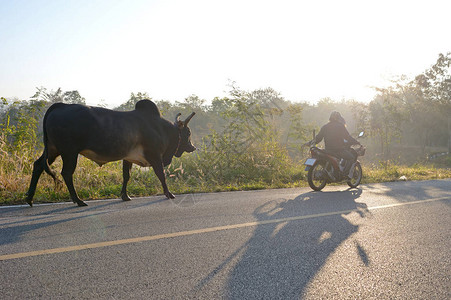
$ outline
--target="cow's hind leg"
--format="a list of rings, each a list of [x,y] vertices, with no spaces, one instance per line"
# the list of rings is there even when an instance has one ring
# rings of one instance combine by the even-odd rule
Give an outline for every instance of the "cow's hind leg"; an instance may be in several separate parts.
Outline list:
[[[123,182],[121,194],[121,197],[123,201],[130,201],[131,199],[127,194],[127,184],[130,178],[130,172],[132,165],[132,163],[128,161],[124,160],[123,161]]]
[[[46,157],[45,152],[34,162],[33,166],[32,177],[29,188],[26,194],[26,201],[31,207],[33,203],[33,198],[35,193],[38,181],[41,175],[45,168],[44,165],[46,162]]]
[[[75,203],[79,206],[87,206],[87,204],[80,199],[77,194],[73,184],[73,174],[77,165],[78,153],[67,155],[62,155],[63,165],[63,167],[61,173],[68,189],[72,200]]]

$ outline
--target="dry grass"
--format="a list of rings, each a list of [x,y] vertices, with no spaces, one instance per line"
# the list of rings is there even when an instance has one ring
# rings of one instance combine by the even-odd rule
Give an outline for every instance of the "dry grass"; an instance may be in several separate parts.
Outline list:
[[[210,170],[210,164],[203,162],[201,156],[188,155],[176,160],[166,170],[168,185],[172,192],[178,194],[183,193],[224,191],[307,186],[306,175],[301,162],[283,170],[278,169],[276,174],[270,174],[266,171],[253,178],[237,175],[235,179],[220,180],[210,175],[219,170]],[[35,159],[39,157],[40,153],[30,153],[26,151],[9,153],[5,150],[7,145],[0,138],[0,205],[22,204],[31,178],[32,166]],[[79,196],[83,199],[119,198],[122,182],[122,162],[113,162],[100,167],[86,158],[79,156],[79,161],[74,176],[74,183]],[[388,162],[364,167],[364,183],[382,182],[399,180],[402,175],[408,180],[419,180],[451,178],[451,168],[438,168],[431,165],[423,165],[403,166]],[[151,168],[141,168],[134,165],[128,188],[129,196],[142,196],[153,195],[162,193],[161,185]],[[37,203],[69,201],[69,195],[64,184],[56,186],[51,177],[43,173],[39,181],[34,200]],[[57,159],[51,168],[55,170],[61,180],[60,172],[62,165],[61,159]],[[221,172],[234,172],[234,170],[221,170]]]
[[[385,162],[378,165],[373,165],[364,167],[365,180],[364,181],[369,183],[405,180],[419,180],[440,179],[451,178],[451,168],[442,168],[424,164],[415,164],[411,166],[397,165],[389,162]]]

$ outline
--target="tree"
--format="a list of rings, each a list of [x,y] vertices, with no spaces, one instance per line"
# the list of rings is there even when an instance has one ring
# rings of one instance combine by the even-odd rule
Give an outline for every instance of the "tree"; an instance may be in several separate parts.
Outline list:
[[[275,116],[274,109],[270,107],[270,101],[275,95],[272,90],[259,90],[251,92],[244,91],[233,85],[229,97],[220,99],[216,98],[208,112],[213,112],[216,117],[221,117],[225,124],[220,134],[215,130],[204,139],[204,145],[199,158],[203,169],[211,170],[213,180],[226,180],[237,182],[246,178],[263,178],[270,181],[281,174],[285,170],[289,168],[288,158],[286,148],[280,146],[278,133],[272,121]]]
[[[134,110],[135,108],[136,103],[141,100],[147,99],[151,100],[151,98],[145,91],[144,93],[138,92],[137,94],[131,93],[129,100],[115,108],[115,110],[123,111],[127,111]]]
[[[390,145],[393,139],[400,139],[402,133],[401,128],[401,124],[403,119],[399,107],[396,95],[392,93],[392,91],[388,89],[380,89],[381,95],[379,95],[369,104],[370,120],[370,126],[372,135],[378,137],[380,142],[381,150],[385,158],[388,158],[390,151]]]
[[[180,102],[176,101],[176,106],[182,107],[185,110],[204,110],[206,100],[202,99],[198,96],[193,94],[186,98],[185,98],[183,102]]]
[[[303,118],[303,108],[305,104],[297,103],[292,103],[287,106],[287,111],[289,115],[289,124],[288,133],[286,138],[286,142],[287,146],[289,140],[296,142],[305,141],[307,138],[309,128],[304,125]]]
[[[29,154],[33,152],[40,142],[37,138],[38,136],[38,124],[44,113],[46,105],[46,101],[14,101],[13,103],[9,103],[6,99],[2,98],[2,104],[4,112],[1,117],[0,122],[0,127],[2,134],[1,139],[5,142],[7,142],[9,152],[21,152],[24,154]]]
[[[39,87],[36,92],[31,98],[32,100],[41,101],[45,101],[51,103],[51,104],[60,102],[70,104],[81,104],[85,105],[86,103],[85,98],[81,96],[77,90],[63,92],[61,88],[59,88],[55,91],[52,90],[50,91],[43,87]]]
[[[369,123],[370,119],[368,105],[356,101],[352,101],[349,103],[351,106],[352,115],[355,123],[356,134],[358,132],[365,131],[370,128],[369,127]]]
[[[51,104],[60,102],[64,102],[64,97],[63,92],[61,88],[58,88],[57,91],[48,91],[47,88],[41,87],[36,89],[37,90],[35,94],[31,97],[31,99],[36,100],[42,100],[48,102],[52,103]]]
[[[69,104],[80,104],[85,105],[86,103],[86,102],[85,98],[81,96],[77,90],[72,90],[74,91],[68,91],[63,94],[63,102]]]
[[[449,112],[451,101],[451,76],[450,72],[451,60],[451,52],[449,52],[445,55],[440,53],[437,61],[431,68],[427,69],[424,73],[417,76],[414,81],[419,89],[419,95],[430,101],[438,103],[443,106]]]
[[[451,76],[450,72],[451,60],[451,51],[446,54],[440,54],[435,64],[431,68],[427,69],[424,73],[419,75],[414,79],[413,83],[417,89],[417,95],[426,106],[428,108],[434,110],[435,120],[439,117],[442,119],[442,123],[436,127],[439,130],[449,131],[447,135],[448,145],[448,151],[451,152]]]
[[[226,97],[224,98],[215,97],[212,101],[212,102],[208,109],[209,111],[217,116],[220,116],[230,109],[231,102],[229,98]]]

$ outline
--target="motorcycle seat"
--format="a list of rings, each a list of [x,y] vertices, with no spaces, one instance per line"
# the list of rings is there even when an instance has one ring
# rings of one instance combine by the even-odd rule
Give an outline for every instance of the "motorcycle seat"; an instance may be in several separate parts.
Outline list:
[[[320,151],[321,153],[329,155],[339,159],[340,157],[335,153],[331,151],[329,151],[325,149],[320,149]]]

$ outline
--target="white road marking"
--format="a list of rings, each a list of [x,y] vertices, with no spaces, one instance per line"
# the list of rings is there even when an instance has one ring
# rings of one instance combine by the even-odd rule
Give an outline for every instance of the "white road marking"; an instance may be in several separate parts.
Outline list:
[[[171,238],[207,233],[241,228],[252,227],[262,225],[309,219],[321,217],[345,214],[357,211],[359,210],[357,209],[338,211],[300,216],[266,220],[221,226],[185,231],[163,234],[116,240],[103,242],[79,245],[57,248],[10,254],[0,255],[0,261],[36,256],[61,253],[106,247],[127,244]],[[442,197],[423,200],[390,204],[366,208],[369,210],[373,210],[389,208],[410,205],[427,203],[446,200],[450,200],[451,196]]]

